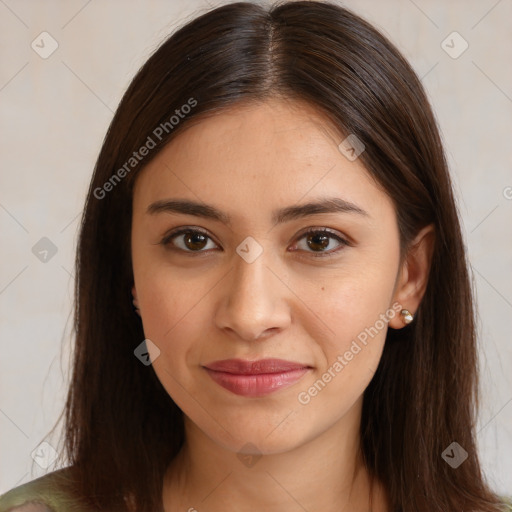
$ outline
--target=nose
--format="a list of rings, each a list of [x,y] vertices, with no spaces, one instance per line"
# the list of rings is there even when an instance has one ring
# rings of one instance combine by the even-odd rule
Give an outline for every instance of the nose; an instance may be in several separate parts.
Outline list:
[[[216,326],[239,340],[252,341],[277,333],[286,328],[291,322],[290,306],[291,302],[287,299],[292,293],[285,283],[280,279],[279,274],[272,266],[264,251],[255,261],[249,263],[237,255],[234,256],[234,269],[228,275],[225,285],[221,290],[221,295],[215,315]]]

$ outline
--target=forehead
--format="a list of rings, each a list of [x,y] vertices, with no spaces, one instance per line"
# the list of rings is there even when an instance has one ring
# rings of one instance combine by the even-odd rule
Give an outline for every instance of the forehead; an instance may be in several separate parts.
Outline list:
[[[262,211],[266,205],[277,205],[307,202],[317,197],[338,196],[372,210],[392,207],[390,199],[375,182],[359,159],[350,162],[338,147],[345,137],[325,116],[307,103],[274,99],[259,103],[238,105],[195,121],[175,138],[150,162],[137,179],[134,200],[145,204],[170,197],[185,197],[217,205],[224,210],[233,209],[246,213]]]

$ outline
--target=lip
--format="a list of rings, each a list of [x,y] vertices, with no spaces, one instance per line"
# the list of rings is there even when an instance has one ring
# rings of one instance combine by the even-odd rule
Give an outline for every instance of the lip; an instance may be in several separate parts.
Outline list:
[[[264,359],[253,361],[248,361],[240,359],[229,359],[216,361],[203,366],[209,375],[216,383],[237,395],[255,397],[267,395],[292,385],[312,368],[306,364],[278,359]]]

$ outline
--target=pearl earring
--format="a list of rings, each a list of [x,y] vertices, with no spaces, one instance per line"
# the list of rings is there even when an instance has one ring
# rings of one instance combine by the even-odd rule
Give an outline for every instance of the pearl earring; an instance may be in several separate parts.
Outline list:
[[[414,317],[407,309],[402,309],[401,312],[402,318],[405,324],[409,324],[413,321]]]

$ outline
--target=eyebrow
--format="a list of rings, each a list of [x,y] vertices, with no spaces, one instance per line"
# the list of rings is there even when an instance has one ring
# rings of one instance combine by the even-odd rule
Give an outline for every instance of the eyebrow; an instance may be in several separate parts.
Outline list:
[[[300,205],[291,206],[276,210],[272,214],[272,219],[273,225],[275,225],[312,215],[328,213],[354,213],[362,216],[369,217],[368,213],[358,206],[350,202],[339,198],[334,197],[330,198],[326,198]],[[190,215],[213,220],[221,222],[229,226],[231,225],[231,217],[214,206],[183,199],[167,199],[154,202],[147,207],[147,214],[168,213],[174,213]]]

